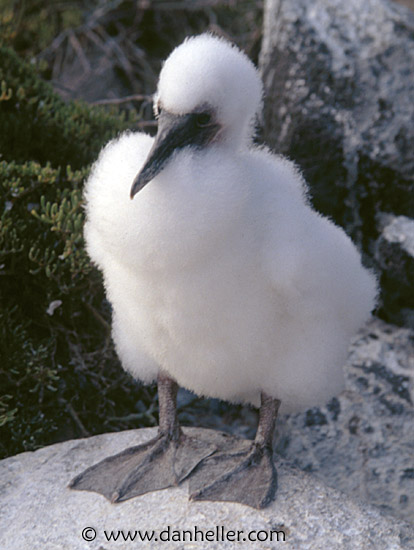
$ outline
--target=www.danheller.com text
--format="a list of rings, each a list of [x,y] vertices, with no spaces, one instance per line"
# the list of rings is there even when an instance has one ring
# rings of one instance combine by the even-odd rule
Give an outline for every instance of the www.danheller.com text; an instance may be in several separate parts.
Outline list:
[[[125,541],[138,542],[142,541],[165,542],[274,542],[284,542],[286,539],[285,531],[281,529],[241,530],[236,530],[228,529],[223,526],[216,526],[210,529],[202,529],[196,526],[189,529],[176,529],[169,525],[164,529],[159,531],[151,530],[102,530],[101,535],[94,527],[87,527],[82,530],[82,538],[86,541],[92,541],[100,536],[107,541]]]

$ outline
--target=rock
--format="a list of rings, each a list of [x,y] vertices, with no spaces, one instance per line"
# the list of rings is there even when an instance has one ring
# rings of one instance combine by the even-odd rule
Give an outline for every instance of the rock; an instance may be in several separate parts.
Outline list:
[[[409,326],[414,329],[414,294],[413,290],[414,274],[414,220],[403,216],[383,215],[379,217],[382,227],[382,231],[375,248],[375,259],[382,272],[381,285],[390,290],[385,294],[382,308],[387,320]]]
[[[414,333],[408,329],[399,328],[375,319],[362,330],[353,343],[346,365],[347,390],[324,407],[316,408],[304,413],[282,418],[278,424],[277,450],[283,457],[302,469],[311,473],[332,487],[377,506],[385,513],[414,522]]]
[[[264,33],[260,62],[266,92],[264,124],[265,141],[298,163],[310,183],[315,206],[343,226],[376,264],[381,279],[382,301],[379,313],[387,321],[413,327],[414,296],[413,291],[414,196],[412,144],[414,140],[414,81],[411,76],[414,63],[414,16],[412,12],[385,0],[349,1],[267,0],[265,4]],[[412,521],[414,517],[414,421],[413,401],[414,353],[412,332],[374,320],[356,339],[345,367],[349,390],[326,406],[289,417],[279,423],[278,451],[302,469],[312,472],[330,485],[378,506],[385,512]]]
[[[265,87],[264,140],[277,151],[287,155],[299,165],[310,185],[315,207],[335,219],[372,258],[374,243],[380,232],[377,222],[377,212],[414,217],[414,196],[412,144],[414,140],[414,81],[412,77],[414,62],[414,13],[409,9],[384,0],[351,1],[297,0],[267,0],[265,4],[264,29],[260,65]],[[393,290],[386,287],[383,291],[388,294]]]
[[[121,534],[116,541],[107,539],[112,531],[115,538],[120,530],[133,536],[136,531],[148,530],[159,541],[142,542],[137,532],[134,545],[141,548],[192,548],[203,549],[240,548],[248,536],[261,541],[249,542],[249,549],[275,549],[285,536],[284,549],[309,549],[350,550],[356,548],[372,549],[385,548],[396,550],[414,548],[414,531],[403,522],[385,518],[375,509],[352,500],[341,493],[329,488],[312,476],[291,467],[283,461],[278,460],[279,490],[276,501],[267,509],[259,511],[234,503],[189,502],[186,482],[179,487],[152,493],[115,505],[96,493],[72,491],[66,485],[75,474],[104,457],[115,453],[130,445],[143,442],[155,434],[155,429],[142,429],[92,437],[88,439],[65,442],[3,460],[0,464],[2,487],[0,494],[0,513],[2,528],[0,532],[0,547],[4,550],[22,550],[38,548],[44,550],[77,549],[126,549],[134,547],[131,540],[124,541]],[[239,543],[229,531],[242,531]],[[201,532],[212,531],[207,540],[201,541]],[[197,529],[197,538],[191,545],[190,534],[194,537]],[[219,541],[215,540],[217,528]]]

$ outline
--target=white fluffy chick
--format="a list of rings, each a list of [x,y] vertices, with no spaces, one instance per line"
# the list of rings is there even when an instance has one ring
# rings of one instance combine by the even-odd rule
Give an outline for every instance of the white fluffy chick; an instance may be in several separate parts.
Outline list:
[[[133,453],[134,461],[124,472],[120,466],[131,460],[128,450],[93,467],[79,477],[76,488],[96,490],[117,501],[174,484],[189,476],[194,499],[234,500],[260,508],[275,498],[276,474],[271,456],[272,433],[279,405],[287,413],[322,404],[343,389],[343,365],[351,337],[368,318],[375,303],[377,288],[374,276],[362,266],[359,253],[342,229],[313,210],[307,198],[307,186],[294,164],[251,142],[262,102],[262,84],[255,66],[238,48],[215,36],[205,34],[187,40],[173,51],[162,68],[154,103],[159,128],[155,139],[140,133],[125,133],[104,148],[86,185],[86,242],[90,256],[103,273],[108,298],[113,308],[113,338],[123,366],[136,378],[148,384],[158,377],[160,406],[160,433],[150,445]],[[175,402],[177,384],[202,395],[237,402],[261,403],[259,426],[255,442],[227,442],[187,437],[178,426]],[[114,479],[114,469],[123,471],[123,477],[97,486],[96,478]],[[149,459],[152,474],[142,472]],[[167,481],[156,484],[160,471]]]

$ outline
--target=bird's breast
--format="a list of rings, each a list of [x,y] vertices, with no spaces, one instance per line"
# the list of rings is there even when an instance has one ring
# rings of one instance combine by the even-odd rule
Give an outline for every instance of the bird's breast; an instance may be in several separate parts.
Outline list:
[[[214,261],[215,255],[226,254],[225,249],[237,241],[239,247],[243,247],[244,235],[248,236],[252,229],[248,215],[248,194],[240,179],[236,160],[231,158],[213,159],[211,154],[195,155],[190,151],[184,150],[176,156],[164,170],[140,192],[130,204],[131,216],[134,220],[133,224],[123,225],[119,233],[124,239],[129,241],[123,249],[134,251],[128,258],[136,268],[166,270],[181,269],[189,265],[197,266],[209,261]]]

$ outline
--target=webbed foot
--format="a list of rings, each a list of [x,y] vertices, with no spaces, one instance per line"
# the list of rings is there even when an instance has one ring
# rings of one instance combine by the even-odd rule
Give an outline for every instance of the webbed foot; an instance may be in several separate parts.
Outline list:
[[[70,488],[78,490],[94,491],[103,495],[112,502],[121,502],[136,496],[177,485],[190,474],[199,463],[214,452],[217,447],[207,442],[186,435],[180,431],[176,436],[172,437],[168,434],[161,434],[144,444],[129,448],[116,455],[107,458],[89,468],[74,478],[70,484]]]
[[[251,441],[238,441],[231,450],[224,452],[218,452],[204,460],[191,475],[189,479],[190,491],[190,499],[195,500],[228,501],[238,502],[259,509],[268,505],[274,498],[277,487],[277,474],[270,448]]]

